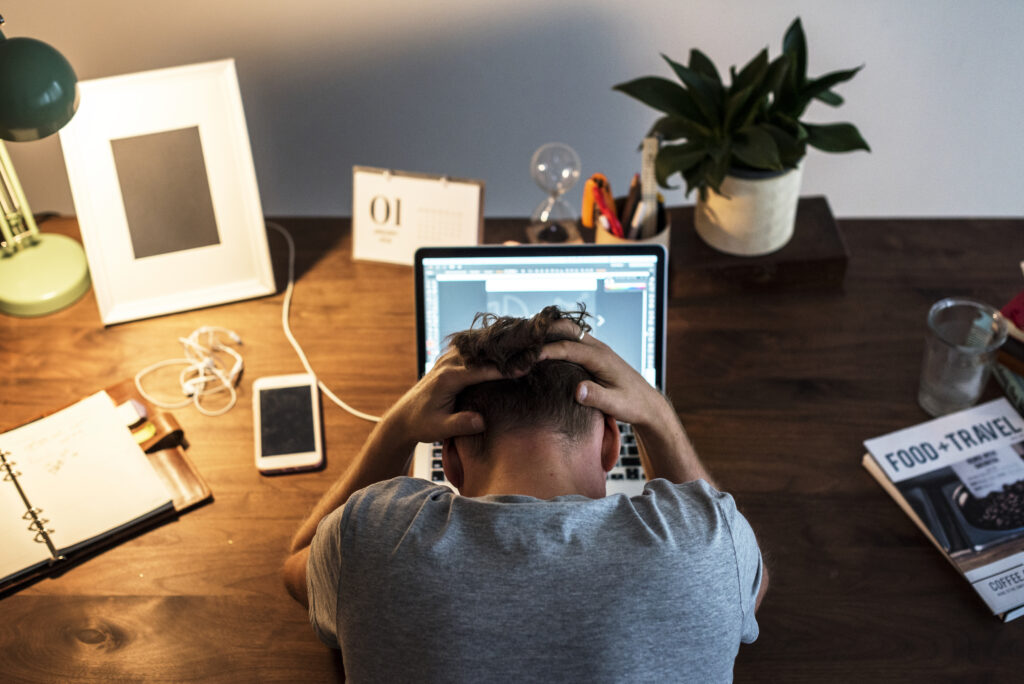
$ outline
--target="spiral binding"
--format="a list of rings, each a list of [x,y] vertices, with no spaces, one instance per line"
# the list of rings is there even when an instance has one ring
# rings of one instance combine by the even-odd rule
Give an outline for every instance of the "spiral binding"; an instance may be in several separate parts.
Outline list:
[[[6,471],[2,479],[13,483],[17,490],[26,508],[26,512],[22,515],[23,520],[30,521],[26,529],[34,533],[34,540],[38,543],[45,543],[51,555],[50,565],[65,558],[57,552],[50,536],[55,530],[45,527],[49,520],[41,517],[42,509],[31,505],[17,478],[23,474],[15,470],[16,462],[8,459],[11,453],[0,449],[0,469]]]

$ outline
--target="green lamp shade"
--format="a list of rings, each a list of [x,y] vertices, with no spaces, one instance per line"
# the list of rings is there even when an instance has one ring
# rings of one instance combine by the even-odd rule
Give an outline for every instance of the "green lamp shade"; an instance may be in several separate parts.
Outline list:
[[[69,121],[77,109],[78,99],[77,78],[70,64],[56,49],[41,41],[27,37],[5,38],[0,33],[0,138],[18,142],[34,140],[45,137],[57,131]]]

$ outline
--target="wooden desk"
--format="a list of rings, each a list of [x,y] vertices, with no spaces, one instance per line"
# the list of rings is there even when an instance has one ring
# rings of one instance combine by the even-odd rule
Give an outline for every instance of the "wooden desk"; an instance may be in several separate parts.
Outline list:
[[[862,440],[923,420],[915,401],[925,313],[932,302],[946,295],[970,295],[999,305],[1020,289],[1024,220],[846,220],[840,222],[851,256],[843,291],[757,292],[673,299],[669,313],[668,389],[705,463],[748,515],[770,560],[773,585],[759,613],[761,638],[738,652],[736,681],[1010,681],[1020,676],[1023,621],[1001,624],[860,466]],[[278,572],[289,537],[329,482],[340,475],[372,427],[327,403],[324,410],[328,465],[321,473],[265,478],[252,465],[250,382],[256,377],[301,369],[280,328],[281,296],[102,328],[92,293],[64,312],[38,319],[0,318],[2,423],[4,428],[77,398],[180,351],[177,339],[204,323],[231,327],[243,337],[246,368],[237,407],[221,418],[206,418],[187,408],[176,412],[191,442],[190,454],[213,488],[215,502],[95,557],[77,568],[0,601],[0,681],[335,681],[338,661],[313,635],[304,612],[283,591]],[[410,267],[351,262],[347,219],[296,219],[282,221],[295,236],[299,253],[292,327],[322,379],[353,406],[379,415],[415,380],[413,283]],[[283,277],[286,251],[282,237],[269,233],[279,284]],[[75,234],[74,221],[54,220],[43,230]],[[496,220],[487,227],[494,235],[516,228],[516,222]]]

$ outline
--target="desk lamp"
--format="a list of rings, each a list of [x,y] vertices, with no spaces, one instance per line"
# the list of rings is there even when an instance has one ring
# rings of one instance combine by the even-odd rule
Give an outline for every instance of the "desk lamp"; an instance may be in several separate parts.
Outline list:
[[[25,197],[4,144],[0,142],[0,280],[0,311],[17,316],[39,316],[56,311],[74,302],[88,290],[90,283],[86,259],[82,247],[73,239],[60,235],[40,233]],[[8,39],[0,31],[0,139],[18,142],[42,139],[62,128],[76,112],[78,101],[77,78],[71,66],[59,52],[47,44],[34,39],[21,37]]]

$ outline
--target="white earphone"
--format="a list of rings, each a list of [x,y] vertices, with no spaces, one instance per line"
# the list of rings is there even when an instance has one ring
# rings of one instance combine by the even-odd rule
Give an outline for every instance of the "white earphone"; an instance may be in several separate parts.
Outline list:
[[[142,397],[157,406],[168,409],[182,408],[192,403],[199,412],[209,416],[222,415],[232,408],[237,400],[236,385],[244,366],[242,356],[228,344],[242,345],[240,335],[231,330],[216,326],[203,326],[193,331],[189,336],[179,339],[184,349],[184,357],[165,360],[151,365],[138,372],[135,377],[135,384]],[[179,385],[184,398],[180,400],[164,400],[154,397],[145,391],[142,385],[142,378],[155,370],[174,365],[184,366],[179,375]],[[215,410],[202,406],[201,397],[226,391],[229,395],[229,401]],[[229,337],[230,343],[226,344],[219,339],[221,335]],[[226,368],[224,356],[231,359],[231,368]]]

